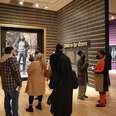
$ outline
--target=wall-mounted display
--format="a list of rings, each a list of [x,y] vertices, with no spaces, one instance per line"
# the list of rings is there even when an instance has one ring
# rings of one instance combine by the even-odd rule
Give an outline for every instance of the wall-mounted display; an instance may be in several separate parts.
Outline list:
[[[112,69],[115,69],[116,71],[116,45],[110,45],[110,52],[112,59]]]
[[[89,47],[90,45],[90,41],[78,41],[76,42],[66,43],[64,44],[64,48],[72,48],[85,47]]]
[[[35,51],[37,48],[37,33],[22,32],[12,31],[7,31],[6,34],[6,46],[13,46],[16,52],[17,61],[18,61],[20,65],[20,69],[21,77],[28,77],[27,72],[28,64],[29,66],[30,62],[29,59],[30,55],[34,55]]]
[[[28,67],[32,61],[33,60],[34,60],[35,51],[38,50],[39,52],[43,52],[44,54],[44,33],[43,29],[33,29],[21,28],[15,27],[17,28],[11,27],[1,27],[1,36],[0,40],[2,44],[0,44],[1,46],[1,51],[0,49],[1,57],[4,53],[5,47],[12,46],[16,52],[16,54],[14,54],[16,57],[17,61],[19,64],[21,77],[23,78],[27,78],[28,76],[27,71]]]
[[[88,61],[88,47],[90,47],[90,41],[76,41],[78,42],[74,42],[66,43],[64,44],[65,52],[65,53],[70,59],[72,64],[76,65],[79,58],[79,55],[78,57],[77,52],[81,50],[85,55],[86,57],[86,61]]]
[[[115,45],[111,45],[113,46],[110,46],[111,55],[112,57],[112,61],[116,61],[116,46]]]

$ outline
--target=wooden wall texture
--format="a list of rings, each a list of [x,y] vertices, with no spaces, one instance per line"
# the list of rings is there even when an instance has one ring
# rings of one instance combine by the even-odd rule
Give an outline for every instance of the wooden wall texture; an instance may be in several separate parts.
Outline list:
[[[43,10],[30,8],[23,7],[19,7],[11,5],[0,4],[0,23],[6,23],[22,25],[29,25],[33,24],[38,25],[46,25],[47,27],[47,55],[48,55],[53,51],[56,44],[59,41],[63,43],[71,42],[81,40],[87,41],[89,40],[91,41],[91,45],[88,49],[88,58],[90,66],[96,64],[96,51],[101,48],[105,48],[105,5],[104,0],[75,0],[57,12]],[[94,75],[90,68],[89,71],[89,81],[92,86],[93,82]]]
[[[46,44],[47,48],[47,55],[49,55],[54,49],[55,44],[56,46],[57,38],[57,14],[56,12],[44,10],[38,9],[29,8],[25,7],[15,6],[11,5],[3,4],[0,3],[0,24],[2,23],[9,24],[26,25],[26,26],[33,25],[37,26],[39,25],[43,25],[47,26],[47,46]]]
[[[58,12],[59,25],[58,26],[58,40],[64,43],[76,41],[82,41],[82,40],[86,41],[90,40],[91,41],[91,45],[88,49],[88,56],[89,64],[90,66],[96,64],[96,51],[101,48],[105,48],[105,5],[104,0],[74,0],[74,1],[60,10]],[[93,81],[94,76],[93,71],[92,72],[90,68],[89,71],[89,81],[92,85],[94,80]]]

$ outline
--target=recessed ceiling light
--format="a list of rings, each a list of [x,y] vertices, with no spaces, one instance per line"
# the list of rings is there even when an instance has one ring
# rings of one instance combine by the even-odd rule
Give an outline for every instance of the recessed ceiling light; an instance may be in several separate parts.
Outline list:
[[[111,16],[111,20],[114,20],[114,16]]]
[[[37,4],[36,2],[35,7],[38,8],[39,6],[38,2]]]
[[[19,3],[20,5],[24,5],[22,4],[25,2],[21,1]]]
[[[47,5],[46,7],[45,5],[45,9],[48,9]]]

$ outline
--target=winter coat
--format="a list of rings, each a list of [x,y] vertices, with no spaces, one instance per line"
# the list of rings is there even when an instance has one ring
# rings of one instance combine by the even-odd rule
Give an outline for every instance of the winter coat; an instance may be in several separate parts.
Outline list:
[[[50,63],[52,74],[50,82],[51,82],[50,88],[51,88],[56,91],[56,93],[52,104],[51,105],[51,113],[55,115],[62,116],[66,115],[64,114],[70,115],[72,112],[72,96],[73,92],[72,81],[72,69],[70,60],[67,56],[60,52],[57,52],[53,54],[50,57]]]
[[[28,79],[26,89],[26,93],[30,96],[39,96],[44,94],[45,90],[45,85],[44,70],[44,64],[42,62],[38,61],[33,61],[29,67],[28,70]]]

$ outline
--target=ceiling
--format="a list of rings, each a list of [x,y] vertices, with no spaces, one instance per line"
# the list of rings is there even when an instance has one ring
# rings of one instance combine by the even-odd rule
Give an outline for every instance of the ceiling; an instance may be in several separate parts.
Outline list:
[[[110,20],[112,20],[116,19],[116,0],[109,0],[109,10],[110,16]]]
[[[1,3],[11,4],[20,5],[19,2],[22,1],[23,3],[22,7],[23,6],[33,7],[37,8],[50,10],[57,11],[72,1],[74,0],[0,0]]]

